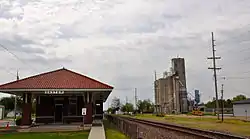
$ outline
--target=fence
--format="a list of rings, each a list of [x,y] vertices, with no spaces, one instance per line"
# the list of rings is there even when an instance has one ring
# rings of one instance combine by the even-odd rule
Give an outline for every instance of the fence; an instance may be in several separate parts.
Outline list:
[[[223,113],[226,114],[233,114],[233,108],[223,108]],[[217,111],[214,111],[217,109],[214,108],[206,108],[205,107],[204,112],[208,112],[209,114],[209,112],[213,113]],[[218,110],[220,114],[222,111],[222,109],[220,108]]]
[[[116,128],[124,134],[132,139],[138,139],[138,129],[137,124],[134,123],[125,119],[120,118],[122,117],[117,117],[109,115],[105,115],[106,119],[108,120],[109,124],[114,124]]]

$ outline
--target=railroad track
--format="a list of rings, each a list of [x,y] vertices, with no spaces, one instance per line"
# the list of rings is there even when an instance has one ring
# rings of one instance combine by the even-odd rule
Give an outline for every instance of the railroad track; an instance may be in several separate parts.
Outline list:
[[[230,134],[213,131],[210,131],[197,129],[186,127],[175,125],[173,124],[163,123],[151,120],[139,119],[128,117],[118,117],[120,118],[124,120],[125,120],[136,123],[141,125],[141,127],[145,126],[152,127],[159,129],[162,129],[160,133],[159,131],[159,134],[163,134],[160,138],[163,139],[167,138],[172,139],[178,138],[193,139],[248,139],[250,138],[238,136]],[[151,138],[152,136],[151,134],[151,137],[141,137],[142,139],[147,138]],[[162,133],[162,132],[166,132],[167,133]],[[147,132],[149,131],[145,131],[143,132]],[[153,139],[159,138],[156,137],[156,138]],[[171,135],[170,133],[171,131]],[[178,137],[175,137],[176,136]]]

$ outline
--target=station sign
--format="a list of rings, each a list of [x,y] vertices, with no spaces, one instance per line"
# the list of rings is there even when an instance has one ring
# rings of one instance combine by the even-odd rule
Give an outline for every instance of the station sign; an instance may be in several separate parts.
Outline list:
[[[87,108],[82,108],[82,115],[85,116],[87,111]]]
[[[53,90],[49,90],[44,92],[46,94],[64,94],[64,91]]]

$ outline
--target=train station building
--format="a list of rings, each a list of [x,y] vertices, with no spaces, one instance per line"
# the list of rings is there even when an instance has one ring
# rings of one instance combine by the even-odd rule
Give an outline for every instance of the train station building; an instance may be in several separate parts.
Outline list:
[[[87,109],[84,119],[84,124],[91,124],[94,117],[102,118],[103,112],[103,104],[107,99],[113,88],[112,86],[106,84],[81,74],[72,71],[64,68],[61,69],[41,74],[0,85],[0,92],[5,93],[22,96],[23,100],[22,109],[22,118],[21,125],[31,125],[32,119],[31,121],[32,104],[35,99],[36,111],[36,123],[42,123],[46,124],[55,123],[64,123],[83,122],[82,107]]]

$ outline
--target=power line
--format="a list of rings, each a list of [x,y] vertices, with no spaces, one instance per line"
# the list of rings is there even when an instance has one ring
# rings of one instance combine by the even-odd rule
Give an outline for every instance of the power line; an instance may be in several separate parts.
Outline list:
[[[230,89],[243,94],[246,95],[248,94],[249,96],[250,94],[244,91],[238,90],[240,89],[235,89],[231,83],[230,86],[229,84],[227,88],[231,88]]]
[[[221,79],[226,80],[240,79],[250,79],[250,77],[241,77],[233,76],[235,77],[231,76],[221,76],[220,75],[219,80],[223,80]]]
[[[250,77],[226,77],[226,79],[250,79]]]
[[[16,75],[8,70],[4,68],[1,68],[0,70],[3,70],[7,73],[16,77]]]
[[[0,45],[3,49],[4,49],[9,53],[14,56],[14,57],[20,61],[24,64],[28,65],[31,69],[37,72],[39,72],[37,70],[27,63],[21,59],[15,54],[12,52],[8,50],[8,48],[1,44]]]
[[[229,52],[231,53],[234,52],[238,53],[241,52],[248,50],[250,50],[250,47],[245,47],[247,48],[240,49],[237,47],[232,47],[234,48],[224,51],[220,52],[220,54],[230,53]],[[235,51],[235,49],[236,49],[236,50]]]
[[[231,74],[235,74],[233,75],[238,74],[243,74],[250,73],[250,71],[244,71],[240,72],[230,73]],[[228,74],[224,74],[226,75],[219,75],[222,76],[228,76]]]
[[[213,61],[213,66],[212,68],[210,67],[207,69],[211,69],[213,70],[214,74],[214,78],[215,80],[214,84],[215,86],[216,102],[216,107],[217,117],[219,121],[219,113],[218,111],[219,107],[218,96],[217,81],[217,70],[220,70],[221,68],[216,67],[216,61],[217,59],[221,59],[221,57],[216,57],[215,54],[215,50],[216,52],[215,47],[214,41],[215,43],[213,32],[211,33],[212,37],[212,55],[213,55],[212,57],[208,57],[208,59],[212,59]]]

